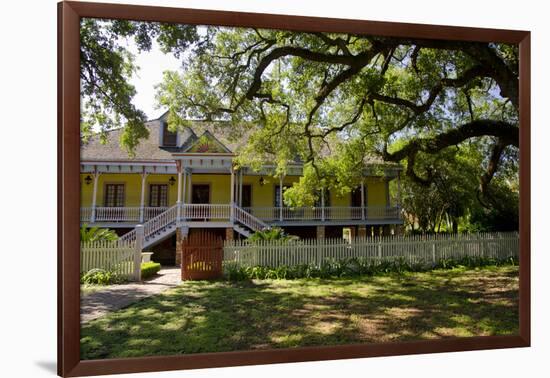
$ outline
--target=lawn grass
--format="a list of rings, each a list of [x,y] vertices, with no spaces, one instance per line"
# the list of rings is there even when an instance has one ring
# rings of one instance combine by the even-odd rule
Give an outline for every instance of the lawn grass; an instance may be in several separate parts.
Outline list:
[[[83,325],[81,332],[81,358],[87,359],[184,354],[191,353],[356,343],[368,343],[455,337],[518,334],[518,270],[517,265],[466,270],[462,268],[421,273],[393,274],[381,276],[332,279],[258,280],[246,282],[185,282],[180,286]]]

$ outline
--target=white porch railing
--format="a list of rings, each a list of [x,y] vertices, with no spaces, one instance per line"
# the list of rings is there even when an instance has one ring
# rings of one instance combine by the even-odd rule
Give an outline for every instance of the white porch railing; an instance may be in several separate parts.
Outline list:
[[[189,220],[220,219],[229,219],[231,206],[228,204],[181,204],[181,218]],[[140,217],[141,211],[141,207],[96,207],[95,212],[95,222],[121,222],[138,223],[141,221]],[[155,218],[169,209],[168,207],[145,207],[143,210],[143,221],[146,222]],[[81,222],[93,223],[93,208],[80,208],[80,218]]]
[[[143,233],[142,238],[146,239],[151,237],[160,230],[171,224],[175,223],[177,219],[177,205],[174,205],[166,210],[155,217],[147,221],[143,225]],[[130,231],[122,236],[118,239],[125,242],[134,242],[138,239],[137,226],[136,229]]]
[[[144,213],[144,220],[146,221],[151,219],[159,215],[165,211],[168,210],[168,207],[145,207],[143,211]]]
[[[95,222],[139,222],[140,218],[140,207],[96,207],[95,212]]]
[[[235,217],[239,215],[238,221],[252,228],[265,228],[263,224],[254,224],[260,220],[264,223],[278,221],[290,222],[295,221],[333,221],[356,220],[400,220],[400,207],[377,206],[361,207],[298,207],[294,208],[284,207],[257,207],[241,208],[236,205]],[[182,204],[180,217],[184,220],[193,221],[222,220],[226,221],[231,219],[231,204]],[[95,222],[117,222],[140,223],[141,209],[137,207],[97,207],[95,211]],[[143,212],[143,222],[151,220],[169,209],[165,207],[144,207]],[[82,222],[92,223],[92,208],[81,208],[80,217]],[[248,218],[247,214],[253,216]],[[258,218],[253,221],[253,217]],[[241,209],[240,213],[237,209]]]
[[[95,222],[120,222],[137,223],[141,221],[141,207],[96,207],[95,212]],[[168,207],[143,207],[143,221],[146,221],[155,217],[168,209]],[[92,207],[80,208],[80,218],[81,222],[85,222],[92,223],[93,209]]]
[[[211,219],[228,220],[230,217],[231,205],[227,204],[181,204],[181,217],[185,220],[207,220]]]
[[[92,222],[92,208],[88,207],[84,208],[80,208],[80,221],[89,223]]]
[[[396,220],[400,219],[400,207],[373,206],[367,207],[297,207],[293,208],[285,207],[257,207],[245,208],[243,209],[256,217],[264,221],[306,221],[310,220],[319,221],[350,220]]]
[[[144,223],[144,237],[147,238],[159,230],[163,228],[172,223],[176,222],[177,218],[177,204],[168,209],[164,212]]]

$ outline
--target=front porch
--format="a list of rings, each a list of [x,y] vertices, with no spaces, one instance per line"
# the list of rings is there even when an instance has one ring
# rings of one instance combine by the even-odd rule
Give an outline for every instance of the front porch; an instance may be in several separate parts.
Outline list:
[[[305,225],[328,224],[398,224],[402,223],[399,206],[383,206],[349,207],[337,206],[339,207],[253,207],[241,208],[247,213],[271,225]],[[80,217],[81,222],[97,225],[104,225],[109,224],[110,227],[127,227],[148,221],[166,211],[168,207],[100,207],[94,208],[81,208]],[[180,204],[180,214],[183,224],[196,225],[217,222],[231,222],[234,217],[234,207],[230,204]]]
[[[80,217],[81,223],[112,228],[132,228],[140,224],[161,228],[170,223],[179,227],[211,227],[230,228],[234,226],[239,233],[244,234],[235,225],[245,226],[251,232],[271,226],[308,226],[383,225],[402,224],[400,201],[400,168],[386,168],[382,171],[370,167],[363,170],[363,178],[353,192],[346,194],[333,193],[329,188],[319,188],[319,200],[313,206],[287,207],[283,200],[284,191],[298,181],[303,173],[301,165],[290,165],[284,175],[275,176],[275,166],[265,166],[257,172],[246,167],[235,168],[232,154],[218,154],[207,157],[203,154],[173,154],[174,160],[161,163],[143,162],[114,163],[110,162],[82,162],[81,177],[84,191]],[[395,179],[397,186],[397,195],[392,201],[388,184]]]

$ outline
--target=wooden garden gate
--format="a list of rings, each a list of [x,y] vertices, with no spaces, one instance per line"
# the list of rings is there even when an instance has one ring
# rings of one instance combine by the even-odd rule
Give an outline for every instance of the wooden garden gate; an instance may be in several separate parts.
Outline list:
[[[218,278],[222,276],[223,242],[222,237],[204,230],[193,231],[181,242],[181,274],[182,280],[205,280]]]

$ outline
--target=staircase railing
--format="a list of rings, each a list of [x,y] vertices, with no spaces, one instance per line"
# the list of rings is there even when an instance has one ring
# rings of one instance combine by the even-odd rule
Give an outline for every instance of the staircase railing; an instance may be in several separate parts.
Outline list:
[[[119,240],[123,242],[135,242],[137,238],[137,233],[135,229],[133,229],[120,237]]]
[[[229,218],[230,205],[181,205],[178,210],[178,203],[165,211],[147,221],[143,225],[143,238],[147,239],[160,230],[178,220],[178,214],[183,219],[202,217],[215,218]],[[258,231],[271,228],[268,224],[254,216],[237,205],[233,205],[234,211],[234,220],[240,223],[254,231]],[[137,238],[137,233],[135,229],[120,237],[120,241],[125,242],[135,242]]]
[[[144,237],[147,238],[161,229],[172,223],[176,222],[177,218],[178,210],[178,205],[174,205],[164,212],[144,223]]]
[[[152,218],[143,224],[144,230],[143,235],[145,239],[149,237],[163,228],[172,223],[176,222],[177,218],[178,210],[178,205],[175,205],[158,215]],[[126,242],[134,242],[137,238],[137,233],[135,229],[120,237],[120,240]]]
[[[260,231],[264,229],[269,229],[270,227],[269,225],[254,216],[243,209],[239,205],[234,205],[234,215],[236,221],[243,224],[254,231]]]

